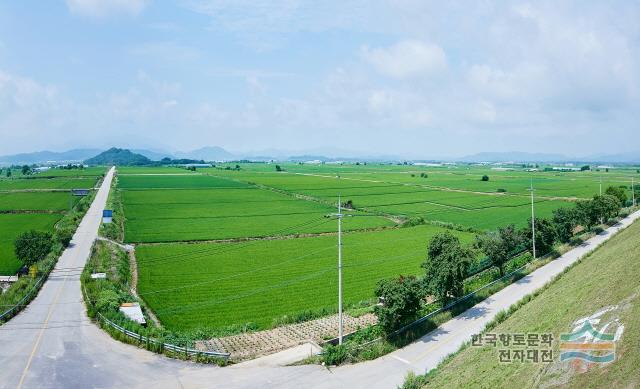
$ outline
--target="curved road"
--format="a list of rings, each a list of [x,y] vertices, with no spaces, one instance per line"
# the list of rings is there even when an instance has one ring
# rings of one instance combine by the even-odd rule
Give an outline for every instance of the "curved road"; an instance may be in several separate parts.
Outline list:
[[[640,216],[639,211],[605,233],[598,236],[480,303],[409,346],[374,361],[329,370],[319,366],[278,367],[263,363],[259,360],[223,368],[174,360],[115,341],[88,320],[82,300],[79,277],[81,270],[89,255],[91,246],[96,237],[114,171],[110,169],[93,203],[74,236],[73,245],[64,252],[50,278],[45,284],[37,297],[24,311],[0,328],[0,388],[129,388],[133,387],[174,388],[198,388],[315,387],[338,388],[379,387],[392,388],[401,383],[408,370],[422,373],[433,368],[448,354],[455,351],[499,312],[540,287],[565,268],[602,243],[621,228],[628,225]]]

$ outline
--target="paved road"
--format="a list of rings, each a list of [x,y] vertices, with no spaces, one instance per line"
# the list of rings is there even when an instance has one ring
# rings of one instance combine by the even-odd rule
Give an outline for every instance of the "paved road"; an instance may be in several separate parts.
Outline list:
[[[328,370],[320,366],[270,367],[255,362],[222,368],[174,360],[114,341],[87,319],[80,292],[79,271],[70,269],[79,269],[84,265],[97,232],[113,174],[112,169],[105,179],[91,207],[74,237],[73,244],[62,256],[55,271],[38,296],[22,313],[0,328],[0,388],[129,388],[133,387],[174,388],[201,388],[312,387],[335,388],[392,388],[401,383],[407,371],[412,370],[420,373],[435,367],[438,362],[483,328],[494,315],[543,285],[555,275],[606,240],[621,227],[629,224],[640,216],[640,211],[623,221],[622,226],[610,228],[607,233],[592,239],[584,245],[545,266],[453,319],[415,343],[375,361]]]

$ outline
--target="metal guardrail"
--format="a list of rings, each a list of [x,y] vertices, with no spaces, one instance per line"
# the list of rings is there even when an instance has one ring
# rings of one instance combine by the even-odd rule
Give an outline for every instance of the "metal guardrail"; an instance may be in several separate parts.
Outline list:
[[[30,298],[39,291],[43,283],[47,279],[50,270],[43,274],[22,298],[17,303],[7,310],[0,314],[0,322],[5,321],[5,319],[9,319],[12,317],[26,306],[25,302],[30,301]]]
[[[525,268],[533,262],[529,261],[522,266],[503,276],[458,299],[414,321],[402,327],[388,335],[388,337],[396,336],[412,327],[422,323],[428,320],[438,314],[446,311],[452,308],[458,304],[471,298],[481,291],[507,278],[511,277]],[[380,337],[356,346],[354,348],[362,348],[371,344],[381,341],[384,337]],[[519,253],[516,256],[520,255],[527,250]]]
[[[98,312],[98,316],[104,323],[127,336],[134,340],[136,340],[140,343],[146,343],[153,344],[160,347],[164,350],[180,353],[190,356],[205,356],[221,358],[226,360],[230,357],[230,353],[225,353],[208,351],[204,351],[192,349],[162,342],[158,340],[147,337],[132,331],[130,331],[108,319]]]

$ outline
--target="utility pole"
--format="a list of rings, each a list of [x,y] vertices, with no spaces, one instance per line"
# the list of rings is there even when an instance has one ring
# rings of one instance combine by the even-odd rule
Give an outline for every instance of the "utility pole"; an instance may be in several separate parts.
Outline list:
[[[600,176],[599,189],[599,193],[601,197],[602,195],[602,176]]]
[[[537,259],[536,258],[535,234],[535,223],[534,202],[534,196],[533,183],[532,185],[533,179],[531,178],[530,186],[531,200],[531,216],[532,238],[532,244],[533,260]]]
[[[631,179],[632,185],[631,184],[632,198],[632,204],[635,208],[636,203],[635,196],[635,191],[634,178],[633,175]]]
[[[338,221],[338,302],[339,338],[339,344],[341,345],[343,342],[343,309],[342,305],[343,301],[342,292],[342,242],[341,235],[342,225],[341,200],[340,194],[338,197],[338,211],[337,215]]]

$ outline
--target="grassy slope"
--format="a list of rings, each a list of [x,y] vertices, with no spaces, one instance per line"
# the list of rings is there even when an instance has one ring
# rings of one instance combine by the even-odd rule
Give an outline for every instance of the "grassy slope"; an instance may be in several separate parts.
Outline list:
[[[584,374],[572,376],[567,386],[579,388],[618,387],[637,387],[640,383],[640,353],[637,348],[640,343],[640,283],[637,278],[640,273],[640,223],[635,223],[565,274],[540,295],[514,313],[511,317],[490,332],[495,333],[551,332],[557,335],[571,330],[571,324],[579,318],[589,316],[604,307],[618,304],[631,297],[631,307],[619,315],[625,327],[624,335],[617,345],[618,358],[614,363],[603,368],[598,367]],[[486,388],[509,387],[537,387],[539,382],[549,382],[551,368],[541,365],[529,363],[517,364],[499,364],[496,349],[469,347],[444,364],[429,378],[427,387],[482,387]]]
[[[262,327],[268,327],[274,318],[307,310],[336,309],[336,242],[336,236],[318,237],[224,245],[218,244],[171,244],[137,247],[136,253],[139,270],[139,292],[168,328],[195,328],[199,326],[224,327],[233,324],[255,323]],[[430,238],[443,229],[433,226],[418,227],[367,233],[353,232],[344,235],[344,267],[345,302],[349,304],[373,297],[374,284],[381,278],[422,272],[420,265],[426,254],[426,245]],[[473,238],[472,234],[455,232],[467,243]],[[168,289],[160,293],[152,292]]]

